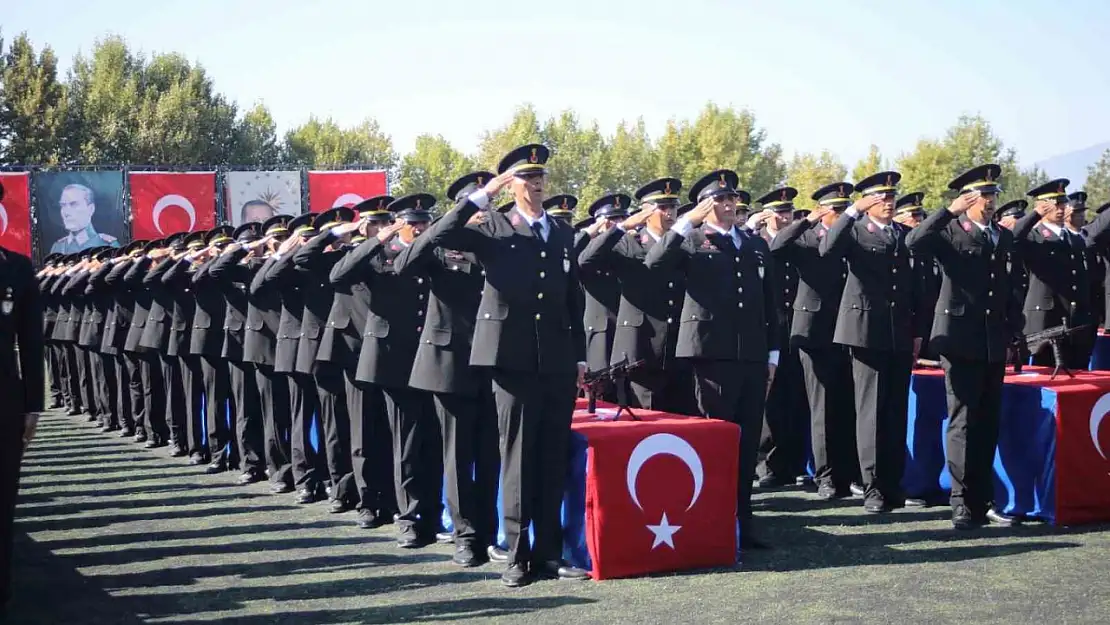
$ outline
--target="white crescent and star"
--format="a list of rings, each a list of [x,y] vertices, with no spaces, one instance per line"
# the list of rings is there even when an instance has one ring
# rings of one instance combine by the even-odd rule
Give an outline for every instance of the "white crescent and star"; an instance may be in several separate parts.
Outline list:
[[[152,220],[154,225],[158,232],[164,236],[166,234],[160,224],[161,213],[168,207],[175,206],[182,208],[188,214],[190,221],[188,230],[191,232],[195,226],[196,222],[196,211],[189,199],[177,194],[169,194],[160,198],[155,204],[152,210]]]
[[[704,470],[702,462],[697,452],[687,441],[676,435],[667,433],[657,433],[645,438],[638,443],[630,455],[626,471],[626,479],[628,491],[634,503],[643,511],[643,507],[639,499],[636,484],[639,473],[646,462],[657,455],[671,455],[682,461],[688,468],[693,478],[694,486],[691,498],[686,510],[690,510],[698,500],[704,484]],[[652,550],[664,543],[674,549],[673,536],[682,526],[671,525],[664,510],[660,524],[646,526],[654,535]]]
[[[1102,458],[1108,459],[1106,454],[1102,448],[1099,439],[1099,433],[1102,422],[1110,411],[1110,392],[1101,396],[1095,403],[1091,410],[1089,423],[1091,440],[1096,450]]]
[[[332,208],[345,207],[352,207],[366,199],[355,193],[344,193],[337,198],[333,203]]]
[[[9,224],[9,218],[8,213],[6,209],[2,203],[0,203],[0,235],[5,234],[8,228]]]

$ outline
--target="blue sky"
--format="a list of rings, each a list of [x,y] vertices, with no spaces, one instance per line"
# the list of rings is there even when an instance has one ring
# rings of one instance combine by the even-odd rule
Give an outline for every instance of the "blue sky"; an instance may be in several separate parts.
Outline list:
[[[547,2],[438,1],[213,1],[166,2],[102,0],[58,3],[9,0],[0,18],[5,39],[26,30],[37,45],[51,44],[67,68],[74,53],[89,50],[97,37],[116,32],[142,51],[177,51],[206,66],[218,88],[244,106],[264,100],[283,131],[315,113],[347,124],[375,116],[402,151],[421,133],[441,134],[463,150],[473,150],[483,130],[505,122],[517,103],[532,102],[544,116],[571,107],[610,130],[619,120],[642,116],[655,135],[669,117],[693,117],[706,101],[749,108],[786,153],[830,149],[850,165],[875,142],[889,156],[911,149],[918,139],[941,134],[961,113],[982,113],[1026,164],[1110,139],[1110,72],[1105,69],[1110,3],[1030,0],[837,1],[643,1],[563,0]]]

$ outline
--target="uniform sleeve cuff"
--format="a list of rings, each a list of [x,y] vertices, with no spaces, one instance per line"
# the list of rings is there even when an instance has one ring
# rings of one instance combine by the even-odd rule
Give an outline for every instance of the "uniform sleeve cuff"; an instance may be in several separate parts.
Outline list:
[[[778,350],[770,350],[768,358],[768,364],[771,365],[778,366],[780,351]]]
[[[472,203],[476,205],[479,209],[484,210],[488,207],[490,200],[489,196],[484,189],[479,189],[468,195],[468,200]]]
[[[271,255],[271,259],[274,260],[280,260],[283,256],[279,253],[276,252]]]
[[[693,226],[689,220],[685,218],[681,218],[671,227],[671,231],[686,237],[693,228]]]
[[[855,220],[859,215],[859,211],[853,206],[851,206],[843,212],[848,215]]]

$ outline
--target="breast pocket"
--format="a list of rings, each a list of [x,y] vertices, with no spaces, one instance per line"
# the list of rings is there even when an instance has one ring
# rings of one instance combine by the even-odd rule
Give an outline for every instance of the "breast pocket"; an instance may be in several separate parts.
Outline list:
[[[424,341],[425,343],[440,347],[445,347],[451,344],[452,336],[452,331],[448,328],[427,328],[425,332]]]

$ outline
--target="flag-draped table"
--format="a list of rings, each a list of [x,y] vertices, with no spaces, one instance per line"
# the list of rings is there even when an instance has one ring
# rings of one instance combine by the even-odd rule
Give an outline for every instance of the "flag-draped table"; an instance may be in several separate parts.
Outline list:
[[[1103,334],[1104,330],[1100,329],[1096,337],[1094,348],[1090,362],[1089,369],[1096,370],[1106,371],[1110,370],[1110,336]]]
[[[999,438],[995,454],[995,505],[1005,513],[1039,518],[1059,526],[1110,520],[1110,434],[1102,435],[1102,423],[1110,409],[1110,372],[1091,371],[1075,372],[1074,379],[1062,374],[1051,380],[1049,367],[1026,367],[1020,375],[1008,371],[1003,388]],[[929,496],[949,490],[951,483],[945,460],[945,433],[948,422],[943,372],[935,369],[918,369],[912,376],[908,416],[907,465],[902,484],[908,496]]]

